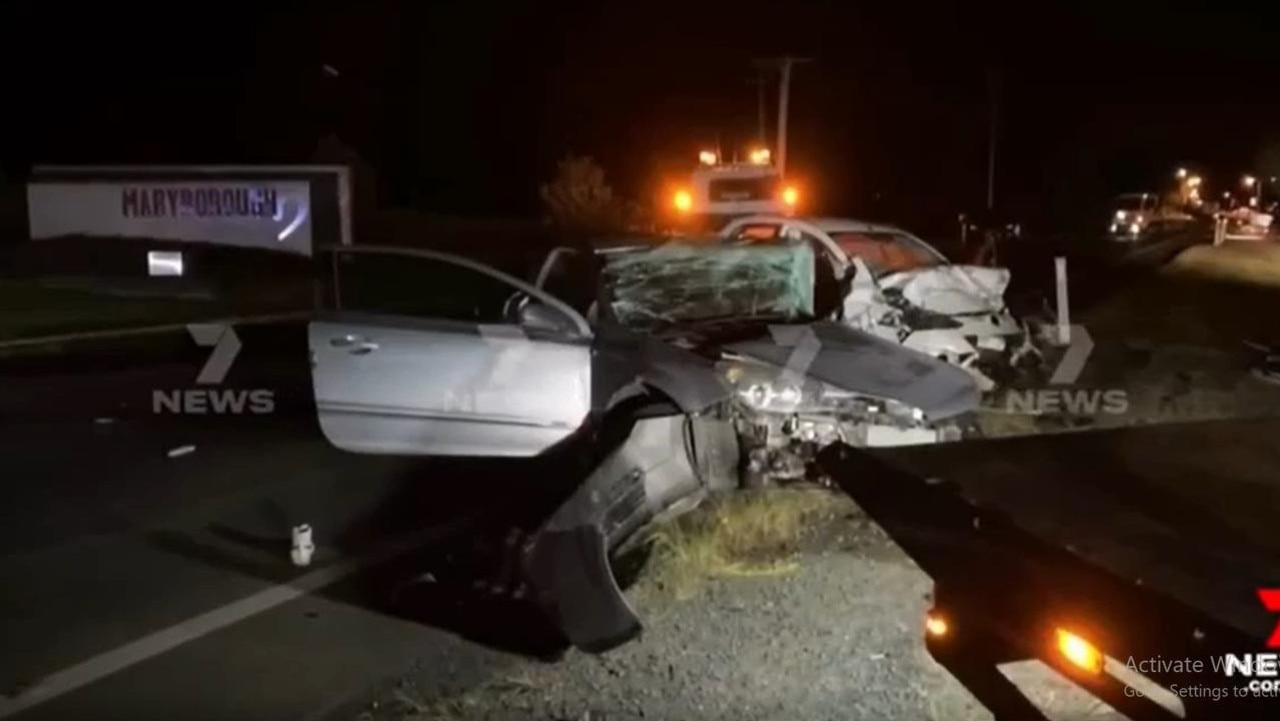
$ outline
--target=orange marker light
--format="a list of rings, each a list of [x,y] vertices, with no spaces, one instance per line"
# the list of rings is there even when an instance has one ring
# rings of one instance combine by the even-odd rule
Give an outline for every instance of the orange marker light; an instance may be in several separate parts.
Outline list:
[[[692,210],[693,202],[692,196],[690,192],[686,190],[679,190],[674,193],[673,200],[674,208],[681,213],[687,213]]]
[[[925,630],[928,635],[937,638],[945,637],[950,631],[950,627],[945,617],[935,611],[931,611],[926,615],[925,624]]]
[[[799,190],[794,186],[786,186],[782,192],[782,200],[784,204],[793,208],[798,204],[799,198]]]
[[[1057,649],[1071,664],[1085,671],[1096,674],[1103,672],[1104,662],[1104,656],[1098,649],[1084,639],[1062,628],[1055,629]]]

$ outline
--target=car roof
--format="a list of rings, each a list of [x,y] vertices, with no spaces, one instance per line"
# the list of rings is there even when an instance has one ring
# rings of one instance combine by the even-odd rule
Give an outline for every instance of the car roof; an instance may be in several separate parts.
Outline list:
[[[907,232],[896,226],[847,218],[816,216],[757,215],[738,219],[742,223],[762,222],[793,222],[806,223],[813,226],[826,233],[857,232],[894,232],[903,233]]]
[[[802,219],[829,233],[834,232],[905,232],[896,226],[846,218],[824,217],[810,217]]]

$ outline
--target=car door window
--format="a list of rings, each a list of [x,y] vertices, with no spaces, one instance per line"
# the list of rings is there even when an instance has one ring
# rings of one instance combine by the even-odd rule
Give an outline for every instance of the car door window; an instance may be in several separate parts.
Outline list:
[[[536,281],[536,287],[562,301],[581,314],[586,315],[597,297],[595,281],[597,273],[593,265],[597,261],[592,253],[570,248],[559,248],[549,254]]]
[[[381,315],[395,315],[483,324],[510,323],[508,301],[521,291],[502,280],[471,268],[439,259],[388,253],[342,253],[337,256],[336,274],[340,310]]]
[[[785,238],[792,242],[798,242],[806,244],[814,254],[815,262],[829,270],[828,275],[839,275],[842,262],[827,245],[814,235],[799,228],[790,227],[785,230]]]

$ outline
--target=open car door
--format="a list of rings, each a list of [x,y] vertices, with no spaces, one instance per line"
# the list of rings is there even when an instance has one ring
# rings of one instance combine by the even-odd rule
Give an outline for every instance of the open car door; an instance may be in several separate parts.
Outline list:
[[[330,443],[344,450],[363,453],[458,456],[534,456],[563,440],[583,424],[591,406],[591,331],[582,316],[558,300],[518,280],[473,261],[442,253],[405,249],[368,247],[336,249],[333,258],[333,308],[309,325],[313,385],[321,429]]]

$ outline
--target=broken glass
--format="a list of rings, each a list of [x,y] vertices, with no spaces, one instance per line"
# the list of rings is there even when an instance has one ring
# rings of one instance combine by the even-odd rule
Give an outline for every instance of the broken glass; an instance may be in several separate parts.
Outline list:
[[[655,248],[611,254],[606,257],[605,282],[614,315],[625,326],[644,329],[727,319],[765,319],[783,322],[811,318],[814,311],[814,259],[811,249],[801,244],[790,246],[702,246],[672,243]]]

